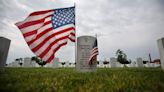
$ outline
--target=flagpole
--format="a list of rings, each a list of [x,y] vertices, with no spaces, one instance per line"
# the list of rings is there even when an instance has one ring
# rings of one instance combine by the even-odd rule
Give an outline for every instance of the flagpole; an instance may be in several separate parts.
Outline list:
[[[97,32],[95,35],[95,36],[97,40]]]
[[[76,69],[77,56],[77,37],[76,34],[77,36],[76,31],[77,31],[76,28],[76,3],[74,1],[75,13],[75,67]]]

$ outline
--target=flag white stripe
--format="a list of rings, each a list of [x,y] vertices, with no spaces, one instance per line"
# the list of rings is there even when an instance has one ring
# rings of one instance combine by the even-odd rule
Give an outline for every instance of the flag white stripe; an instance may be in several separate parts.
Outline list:
[[[44,14],[31,16],[28,17],[22,22],[17,23],[17,26],[19,26],[27,22],[35,21],[40,20],[48,16],[53,14],[55,12],[53,11],[49,12]]]
[[[31,49],[35,48],[39,43],[40,45],[40,41],[41,42],[48,37],[53,34],[62,30],[60,27],[59,29],[55,29],[46,33],[47,34],[42,35],[42,37],[41,37],[35,41],[30,45],[29,46]],[[49,25],[47,25],[42,28],[37,31],[39,31],[38,34],[49,28],[53,27],[52,26],[50,23]],[[65,29],[71,27],[71,25],[67,25],[63,28]]]
[[[50,39],[45,43],[44,44],[41,48],[37,49],[39,50],[35,52],[40,55],[46,48],[47,50],[47,48],[49,45],[50,44],[61,37],[66,36],[69,34],[67,33],[63,32],[65,33],[61,33],[64,35],[59,37],[56,36]],[[33,49],[32,47],[31,49]],[[38,43],[39,45],[39,42]]]
[[[94,52],[98,50],[98,48],[96,46],[91,52]],[[91,53],[91,54],[92,54],[93,53]]]
[[[52,54],[53,54],[53,50],[51,48],[48,53],[45,55],[44,54],[43,60],[46,61],[47,61]]]
[[[65,25],[56,29],[53,30],[54,33],[55,31],[55,33],[60,31],[64,29],[71,28],[69,27],[74,27],[74,25],[72,24],[69,24]]]
[[[42,27],[42,28],[37,31],[37,35],[38,34],[41,32],[42,32],[47,29],[53,27],[51,26],[53,25],[49,24]],[[38,43],[39,41],[40,43],[39,39],[38,42],[37,40],[35,41],[31,44],[29,46],[30,48],[36,46]],[[26,37],[25,38],[25,39],[29,39],[32,38],[28,36]],[[42,37],[39,38],[43,40],[40,41],[44,40],[42,39],[44,37]],[[26,41],[29,42],[31,40]],[[49,30],[49,32],[50,32],[50,31]],[[52,33],[52,32],[51,31],[51,33]],[[34,45],[35,46],[33,46],[33,45]]]
[[[39,28],[40,28],[37,32],[37,34],[38,34],[45,30],[46,29],[52,27],[52,24],[51,23],[47,25],[43,26],[45,22],[46,22],[51,21],[51,17],[48,17],[47,20],[46,18],[44,23],[42,23],[30,26],[23,28],[21,30],[23,34],[30,32]],[[42,28],[39,27],[44,26]],[[48,27],[48,26],[49,26],[50,27]]]
[[[44,23],[52,20],[50,19],[52,18],[50,15],[49,17],[45,18]]]
[[[28,42],[29,42],[35,38],[37,36],[35,35],[31,35],[27,37],[25,37],[25,41]]]
[[[91,55],[98,51],[98,49],[97,49],[91,52],[93,53],[89,54]]]
[[[53,53],[53,51],[51,51],[59,47],[61,43],[62,44],[68,41],[66,40],[68,39],[63,39],[65,40],[62,40],[56,44],[53,45],[52,48],[43,58],[45,61],[49,59],[49,58]]]
[[[26,27],[21,29],[21,32],[24,34],[30,32],[34,30],[38,30],[37,29],[44,25],[44,23],[39,23],[41,24],[38,24]]]
[[[99,54],[98,53],[94,53],[90,56],[89,61],[95,56]]]
[[[50,28],[52,28],[52,24],[50,23],[51,24],[44,25],[42,28],[38,29],[37,34],[39,34]],[[51,31],[51,33],[52,33],[52,32]],[[43,34],[43,36],[44,36],[44,35]]]
[[[70,34],[70,31],[68,31],[63,33],[62,33],[58,35],[56,35],[56,37],[57,39],[68,35]]]
[[[72,38],[70,39],[75,40],[75,36],[71,36],[68,38]]]

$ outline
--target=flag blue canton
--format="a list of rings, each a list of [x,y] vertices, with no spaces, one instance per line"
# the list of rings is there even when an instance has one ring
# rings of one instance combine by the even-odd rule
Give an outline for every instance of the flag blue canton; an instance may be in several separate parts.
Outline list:
[[[72,7],[68,8],[57,9],[53,10],[55,11],[52,17],[52,24],[54,29],[55,29],[62,26],[69,24],[75,24],[75,7]]]

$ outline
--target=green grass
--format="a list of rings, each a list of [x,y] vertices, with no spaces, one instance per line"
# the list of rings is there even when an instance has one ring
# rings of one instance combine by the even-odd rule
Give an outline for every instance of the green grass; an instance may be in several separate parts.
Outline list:
[[[105,68],[98,68],[96,72],[90,73],[84,73],[76,72],[75,69],[71,68],[60,68],[56,69],[50,68],[7,68],[3,69],[0,69],[0,92],[164,92],[164,71],[159,68],[143,68],[139,69],[135,68],[119,68],[115,69]]]

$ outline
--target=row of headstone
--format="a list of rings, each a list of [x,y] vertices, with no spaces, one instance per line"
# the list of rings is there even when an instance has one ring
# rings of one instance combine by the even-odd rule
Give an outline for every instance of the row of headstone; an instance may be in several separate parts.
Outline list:
[[[152,67],[156,68],[154,67],[160,67],[160,64],[155,63],[151,63],[143,64],[143,66],[142,67],[138,67],[138,64],[135,64],[135,61],[133,64],[133,62],[130,64],[125,64],[125,67],[130,67],[128,68],[133,67],[140,68],[145,67],[154,68]],[[124,64],[120,64],[119,62],[116,62],[116,65],[112,66],[111,64],[105,64],[104,66],[103,62],[101,65],[101,63],[97,65],[97,67],[102,68],[119,68],[124,67]]]
[[[30,57],[26,57],[26,59],[25,57],[22,63],[22,64],[21,66],[19,61],[15,61],[11,63],[8,64],[7,67],[41,67],[34,61],[32,61]],[[46,64],[45,67],[50,67],[54,68],[59,67],[59,58],[55,58],[54,61],[51,62]]]
[[[160,65],[161,64],[153,63],[149,63],[149,62],[145,64],[143,64],[142,58],[137,58],[138,62],[132,62],[129,64],[125,64],[126,67],[159,67]],[[99,62],[99,64],[97,64],[97,67],[104,68],[104,67],[107,68],[119,68],[124,67],[124,65],[119,63],[120,62],[117,62],[116,58],[114,58],[112,57],[109,62],[109,64],[104,64],[103,62]],[[53,68],[62,67],[75,67],[75,64],[73,63],[67,62],[66,61],[64,65],[61,64],[61,62],[59,62],[59,58],[55,58],[54,61],[49,63],[44,66],[45,67],[55,67]],[[29,57],[25,58],[24,59],[24,63],[23,61],[22,67],[38,67],[40,66],[36,63],[34,62],[36,61],[31,61],[31,58],[27,58]],[[14,61],[16,62],[13,62],[9,64],[8,63],[8,67],[21,67],[19,63],[19,61]]]
[[[140,68],[145,67],[158,67],[161,65],[157,63],[153,63],[147,62],[148,63],[144,64],[142,58],[137,58],[137,60],[136,58],[137,62],[132,62],[129,64],[125,64],[126,67],[136,67]],[[117,59],[113,57],[109,59],[111,60],[107,62],[109,62],[109,64],[103,64],[103,62],[99,62],[99,64],[97,64],[97,67],[104,68],[104,67],[109,68],[119,68],[124,67],[124,64],[120,64],[117,60]]]

